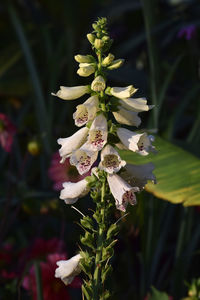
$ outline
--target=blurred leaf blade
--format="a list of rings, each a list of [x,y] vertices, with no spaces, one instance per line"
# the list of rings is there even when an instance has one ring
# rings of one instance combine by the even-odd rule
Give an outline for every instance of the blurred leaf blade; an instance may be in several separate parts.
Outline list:
[[[169,300],[169,299],[168,295],[164,292],[161,292],[156,289],[153,287],[151,287],[152,291],[152,295],[150,296],[149,300]]]
[[[9,4],[8,5],[8,11],[17,36],[19,40],[26,62],[27,66],[33,86],[35,94],[35,101],[33,101],[35,106],[37,120],[40,131],[41,136],[46,153],[49,153],[50,151],[49,139],[50,135],[49,136],[48,122],[44,98],[39,78],[38,73],[36,69],[31,51],[22,26],[15,10],[14,7]]]
[[[159,137],[156,137],[155,145],[157,150],[158,150],[158,154],[156,155],[151,154],[145,157],[142,157],[131,152],[125,151],[121,151],[122,156],[128,163],[139,164],[143,164],[152,161],[155,166],[154,172],[157,178],[158,183],[155,185],[152,183],[148,183],[146,187],[147,191],[148,191],[157,197],[175,204],[181,203],[186,206],[200,205],[200,160],[188,152],[166,141]]]

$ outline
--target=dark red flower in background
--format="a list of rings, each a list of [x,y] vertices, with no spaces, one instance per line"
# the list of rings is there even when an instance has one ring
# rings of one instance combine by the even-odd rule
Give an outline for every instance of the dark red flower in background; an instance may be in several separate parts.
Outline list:
[[[76,288],[81,288],[81,281],[79,278],[75,278],[71,285],[65,286],[63,282],[59,278],[55,278],[55,270],[57,267],[56,262],[60,260],[66,260],[68,256],[64,252],[64,246],[63,242],[56,238],[48,239],[50,240],[45,240],[42,238],[37,238],[34,242],[30,249],[29,259],[44,259],[39,264],[40,268],[42,281],[43,295],[44,300],[56,300],[61,299],[66,300],[71,299],[69,293],[69,287]],[[32,265],[29,270],[26,276],[24,277],[22,285],[24,289],[26,289],[32,295],[34,300],[37,300],[37,289],[34,264]]]
[[[58,151],[52,155],[51,163],[50,166],[48,170],[48,175],[50,179],[54,182],[53,187],[54,190],[58,191],[62,189],[63,188],[62,184],[69,181],[72,182],[77,182],[84,178],[85,177],[90,175],[90,172],[87,173],[82,176],[79,174],[75,166],[72,166],[69,161],[69,158],[66,159],[64,163],[60,163],[61,158]]]
[[[0,144],[2,147],[6,152],[11,152],[13,141],[14,136],[16,132],[16,128],[6,115],[2,113],[0,113]]]

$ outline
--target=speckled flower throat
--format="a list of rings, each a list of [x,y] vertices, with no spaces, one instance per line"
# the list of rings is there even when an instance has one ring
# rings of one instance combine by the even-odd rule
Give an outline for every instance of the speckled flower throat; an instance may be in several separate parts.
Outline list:
[[[120,222],[113,221],[114,209],[120,210],[123,216],[128,204],[134,205],[137,203],[135,193],[142,191],[148,179],[156,183],[155,177],[152,173],[154,168],[151,163],[140,165],[129,165],[119,156],[118,149],[125,149],[135,152],[139,155],[147,155],[151,151],[156,151],[152,145],[153,137],[141,132],[133,131],[121,126],[139,126],[141,122],[138,113],[150,110],[153,106],[147,105],[147,99],[132,97],[138,89],[131,85],[124,87],[110,87],[107,78],[108,72],[122,66],[124,59],[115,59],[113,54],[109,52],[112,42],[107,31],[107,20],[102,18],[92,25],[94,31],[88,34],[87,38],[96,56],[88,55],[76,55],[75,60],[79,63],[78,74],[83,77],[95,76],[88,85],[69,87],[61,86],[59,91],[53,95],[65,100],[74,100],[86,94],[90,95],[83,104],[78,105],[73,115],[76,126],[81,128],[70,137],[57,139],[61,147],[59,151],[61,158],[60,163],[64,162],[66,158],[70,157],[70,164],[76,167],[80,175],[86,174],[89,170],[92,174],[75,183],[65,181],[59,197],[67,204],[77,203],[76,209],[78,210],[78,199],[85,196],[89,192],[97,208],[89,215],[85,216],[80,212],[83,216],[80,222],[85,234],[80,239],[81,244],[79,253],[67,261],[58,261],[55,276],[59,278],[66,284],[70,284],[75,276],[81,272],[85,273],[82,287],[83,299],[98,300],[109,299],[111,295],[107,282],[107,278],[112,270],[110,260],[114,252],[113,248],[115,244]],[[93,164],[97,165],[98,158],[100,161],[97,167],[93,167]]]

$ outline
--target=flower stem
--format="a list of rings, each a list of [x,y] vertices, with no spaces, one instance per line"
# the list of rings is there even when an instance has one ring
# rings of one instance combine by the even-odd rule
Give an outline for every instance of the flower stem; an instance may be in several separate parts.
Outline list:
[[[41,273],[40,266],[38,261],[36,261],[34,262],[35,272],[36,281],[37,291],[37,299],[39,300],[43,300],[43,295],[42,284]]]
[[[98,233],[97,248],[95,260],[95,264],[94,281],[95,285],[94,294],[94,300],[98,300],[99,299],[99,295],[101,295],[103,291],[102,292],[101,275],[101,266],[102,252],[104,241],[104,231],[105,223],[104,225],[105,217],[105,187],[106,183],[106,179],[102,182],[101,195],[101,201],[100,205],[97,205],[97,210],[99,207],[100,211],[101,219],[101,223],[98,224],[99,228]]]

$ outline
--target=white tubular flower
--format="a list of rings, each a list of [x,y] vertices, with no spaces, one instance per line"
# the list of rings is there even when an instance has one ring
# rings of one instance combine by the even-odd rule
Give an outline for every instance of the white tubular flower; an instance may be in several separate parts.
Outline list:
[[[78,148],[83,145],[86,140],[89,129],[86,127],[84,127],[79,130],[71,136],[66,138],[59,138],[57,141],[60,146],[61,144],[61,148],[59,149],[59,153],[61,157],[62,158],[60,162],[63,163],[64,163],[65,159],[70,156],[72,152]]]
[[[144,98],[126,98],[128,99],[119,100],[119,104],[126,109],[131,111],[138,112],[148,111],[154,107],[154,105],[147,105],[147,100]]]
[[[70,158],[70,164],[76,166],[77,169],[80,175],[82,175],[88,172],[93,164],[96,160],[98,155],[98,151],[92,151],[91,149],[91,145],[87,142],[80,148],[73,152]]]
[[[106,143],[107,141],[108,130],[107,125],[107,121],[103,114],[99,114],[94,120],[91,126],[89,131],[88,142],[91,146],[91,149],[94,151],[100,151]]]
[[[139,134],[131,131],[125,128],[118,128],[117,130],[117,134],[120,140],[125,147],[125,149],[128,149],[134,152],[138,151],[139,150],[138,145],[138,143],[140,139],[143,134]],[[121,149],[121,147],[118,148]]]
[[[73,281],[74,277],[78,275],[81,271],[80,265],[79,265],[81,257],[81,256],[79,253],[68,260],[61,260],[56,262],[58,268],[56,268],[55,272],[55,276],[56,278],[60,278],[64,283],[66,285],[70,284]]]
[[[60,86],[60,90],[55,94],[56,93],[51,93],[51,95],[56,96],[64,100],[71,100],[76,99],[82,96],[87,93],[89,93],[89,86],[78,86],[70,87]]]
[[[75,125],[79,127],[83,126],[85,124],[89,121],[93,120],[95,117],[98,110],[98,103],[99,105],[98,97],[96,96],[92,96],[86,100],[83,104],[79,105],[76,107],[76,111],[73,115],[73,117],[75,121]]]
[[[121,99],[130,98],[131,96],[132,95],[138,90],[132,86],[134,85],[130,85],[126,87],[112,87],[110,90],[111,95],[115,96],[116,97]]]
[[[148,155],[150,151],[154,152],[155,151],[155,147],[152,146],[151,143],[153,140],[151,136],[149,136],[145,133],[136,133],[124,128],[118,128],[117,130],[117,134],[120,140],[125,147],[134,152],[136,152],[144,156]]]
[[[113,112],[113,114],[115,118],[118,123],[127,125],[131,126],[135,126],[137,127],[141,124],[141,120],[139,116],[138,117],[138,113],[133,111],[134,112],[130,111],[127,110],[122,107],[120,107],[119,111],[115,112]]]
[[[153,164],[154,163],[146,163],[148,164],[138,165],[127,164],[125,167],[125,168],[121,174],[122,178],[127,181],[130,185],[136,185],[141,190],[143,190],[148,181],[152,181],[155,185],[156,183],[156,178],[154,174],[152,173],[155,168]]]
[[[135,205],[137,202],[136,203],[136,198],[134,192],[140,191],[138,187],[132,187],[125,181],[119,176],[116,174],[109,175],[107,177],[108,183],[112,194],[115,200],[116,206],[116,208],[122,211],[126,211],[127,204],[130,203],[131,205]]]
[[[117,151],[110,145],[106,145],[104,149],[101,152],[101,161],[99,165],[99,168],[104,170],[108,173],[110,174],[118,172],[120,169],[126,165],[126,163],[123,159],[122,161]]]
[[[104,78],[102,76],[98,76],[92,81],[91,88],[92,90],[98,92],[103,91],[105,89],[106,85]]]
[[[79,70],[78,68],[77,73],[79,76],[86,77],[90,76],[91,74],[95,72],[95,68],[92,64],[88,63],[80,63],[79,66]]]
[[[89,188],[87,185],[88,183],[86,179],[83,179],[78,182],[74,183],[70,182],[64,182],[63,184],[63,188],[60,193],[60,199],[65,201],[66,204],[71,204],[75,203],[78,199],[79,198],[83,197],[89,192]]]
[[[149,152],[156,152],[155,147],[150,143],[154,141],[154,137],[150,135],[149,136],[145,133],[143,133],[138,142],[138,150],[136,152],[143,156],[145,156],[149,154]]]

